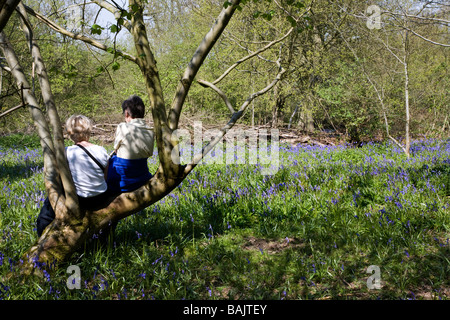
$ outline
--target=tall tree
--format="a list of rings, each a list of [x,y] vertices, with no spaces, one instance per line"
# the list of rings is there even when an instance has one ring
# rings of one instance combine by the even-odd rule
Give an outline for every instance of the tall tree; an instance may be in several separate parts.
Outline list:
[[[237,9],[242,4],[240,0],[226,1],[215,22],[197,47],[180,80],[171,107],[167,110],[155,57],[150,45],[144,20],[145,0],[130,0],[128,9],[113,6],[106,1],[94,1],[102,8],[113,12],[117,20],[115,30],[122,28],[128,29],[134,40],[136,55],[117,50],[114,46],[108,45],[81,33],[74,33],[62,27],[47,17],[24,5],[19,6],[23,30],[28,40],[38,76],[43,98],[49,111],[48,122],[39,108],[37,98],[31,89],[29,83],[11,44],[4,33],[0,33],[0,45],[17,85],[23,89],[24,100],[28,105],[39,135],[44,154],[45,184],[51,205],[55,210],[56,218],[44,231],[42,235],[24,256],[23,270],[27,274],[38,271],[37,266],[64,261],[91,236],[100,230],[108,228],[110,224],[139,211],[158,201],[176,187],[240,118],[252,100],[270,90],[278,82],[285,71],[277,61],[278,69],[272,81],[262,89],[253,93],[236,109],[237,105],[231,106],[226,95],[216,90],[226,103],[232,113],[229,121],[189,164],[181,165],[178,160],[178,140],[174,132],[177,128],[185,100],[193,82],[205,59],[221,35]],[[125,58],[137,64],[145,81],[153,121],[160,164],[154,176],[142,187],[130,193],[124,193],[107,201],[99,210],[80,210],[74,186],[66,161],[63,156],[64,150],[60,120],[54,104],[48,77],[37,42],[33,37],[28,15],[35,17],[54,30],[64,35],[84,42],[94,47]],[[92,31],[99,30],[97,26],[92,26]]]

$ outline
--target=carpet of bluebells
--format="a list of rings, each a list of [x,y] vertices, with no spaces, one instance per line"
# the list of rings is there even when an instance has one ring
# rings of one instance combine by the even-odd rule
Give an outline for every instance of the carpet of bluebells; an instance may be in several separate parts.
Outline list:
[[[18,269],[22,255],[36,240],[35,221],[45,197],[42,152],[37,146],[26,147],[6,146],[4,136],[0,141],[0,299],[311,299],[450,299],[450,140],[427,139],[413,142],[410,160],[392,143],[369,143],[359,147],[348,145],[322,147],[305,145],[280,145],[280,159],[278,171],[273,175],[261,175],[261,165],[237,164],[201,164],[171,193],[159,202],[120,222],[110,243],[102,245],[94,242],[79,250],[70,261],[38,278],[22,281]],[[71,265],[79,266],[81,288],[69,289],[67,268]],[[368,287],[372,274],[367,272],[370,266],[379,266],[381,288]],[[149,168],[154,171],[157,167],[157,156],[149,160]]]

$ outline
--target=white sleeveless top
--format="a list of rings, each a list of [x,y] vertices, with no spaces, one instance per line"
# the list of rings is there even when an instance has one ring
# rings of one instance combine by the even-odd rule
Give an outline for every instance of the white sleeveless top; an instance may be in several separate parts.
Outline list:
[[[104,173],[98,165],[88,156],[86,152],[79,147],[75,145],[67,147],[66,150],[67,158],[69,166],[71,172],[78,196],[87,198],[101,194],[107,190],[107,185],[104,177]],[[108,155],[104,147],[96,145],[92,145],[86,148],[100,163],[106,167],[108,162]]]

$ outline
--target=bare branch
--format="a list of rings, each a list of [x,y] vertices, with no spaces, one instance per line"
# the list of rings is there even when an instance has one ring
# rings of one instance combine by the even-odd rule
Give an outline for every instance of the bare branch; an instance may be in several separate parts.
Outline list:
[[[95,54],[87,43],[85,43],[86,48],[88,49],[91,54],[98,62],[103,68],[106,72],[107,73],[112,85],[112,88],[115,89],[115,86],[114,81],[111,75],[109,70],[108,69],[104,64]]]
[[[389,11],[383,11],[380,13],[385,14],[389,14],[395,16],[403,16],[409,18],[421,20],[431,21],[444,24],[446,25],[450,24],[450,20],[441,19],[437,18],[429,17],[425,17],[417,15],[411,15],[402,13],[402,14]]]
[[[277,63],[279,67],[279,71],[275,78],[271,83],[261,90],[250,95],[240,107],[239,111],[233,113],[232,117],[226,125],[221,129],[219,134],[214,137],[207,145],[203,147],[201,153],[195,155],[192,162],[185,167],[184,174],[186,175],[203,159],[205,155],[209,153],[214,147],[225,135],[235,124],[243,115],[245,111],[252,101],[259,96],[265,94],[270,90],[280,81],[282,76],[286,71],[281,65],[278,59]]]
[[[215,23],[206,35],[199,46],[196,50],[180,81],[168,116],[170,129],[174,130],[177,128],[181,110],[193,80],[194,79],[204,60],[228,24],[236,9],[240,2],[240,0],[234,0],[227,8],[223,8]]]
[[[405,147],[398,141],[390,135],[388,135],[389,139],[390,139],[399,147],[403,150],[406,155],[407,151]]]
[[[218,94],[224,101],[226,105],[232,114],[236,113],[233,107],[225,94],[217,87],[213,84],[207,81],[203,80],[199,79],[201,80],[197,80],[198,83],[205,87],[209,87],[218,93]]]
[[[231,66],[218,78],[214,81],[211,83],[215,84],[219,83],[222,80],[235,68],[240,64],[246,61],[255,56],[256,56],[265,51],[274,45],[282,41],[290,35],[290,34],[293,30],[293,28],[290,28],[288,32],[281,38],[273,41],[268,44],[262,48],[245,57],[244,57],[237,61]]]
[[[36,12],[31,8],[27,6],[24,6],[27,12],[38,19],[43,22],[51,28],[56,31],[71,38],[76,40],[80,40],[93,46],[104,51],[107,51],[111,48],[96,40],[81,34],[77,34],[69,31],[58,25],[41,14]],[[135,57],[130,54],[123,52],[119,50],[115,50],[117,53],[127,59],[136,63],[137,61],[136,57]]]
[[[1,118],[14,111],[24,107],[28,105],[26,104],[21,104],[19,105],[14,107],[0,114],[0,118]]]
[[[418,37],[422,39],[435,45],[437,45],[445,47],[450,47],[450,44],[445,44],[434,41],[424,37],[413,30],[403,25],[396,25],[399,27],[412,33]]]

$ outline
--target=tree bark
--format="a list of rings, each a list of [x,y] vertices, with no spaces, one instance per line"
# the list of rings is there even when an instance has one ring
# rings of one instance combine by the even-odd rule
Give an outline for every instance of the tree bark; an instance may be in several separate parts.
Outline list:
[[[0,32],[3,30],[7,23],[11,15],[14,11],[16,7],[19,3],[22,0],[7,0],[5,1],[1,1],[0,14]]]
[[[91,210],[80,211],[78,205],[70,207],[65,200],[64,193],[66,184],[63,189],[58,171],[58,163],[49,128],[42,113],[37,106],[37,102],[29,89],[27,93],[27,102],[31,107],[44,152],[44,168],[49,172],[45,176],[46,185],[57,217],[44,231],[42,235],[37,241],[24,255],[22,270],[24,274],[39,273],[40,267],[47,266],[55,262],[59,263],[66,260],[94,234],[116,222],[145,208],[158,201],[174,189],[196,165],[191,165],[188,169],[173,159],[172,150],[178,141],[174,140],[165,109],[163,94],[155,59],[150,48],[143,19],[143,0],[130,0],[130,6],[137,5],[138,10],[133,12],[130,31],[133,36],[137,53],[136,62],[140,68],[145,79],[153,120],[160,165],[153,177],[142,187],[130,193],[123,193],[116,197],[112,197],[106,202]],[[214,26],[203,41],[186,71],[188,82],[191,82],[208,52],[212,47],[231,18],[239,1],[235,1],[233,5],[223,10],[215,26],[220,26],[218,31]],[[23,73],[15,70],[20,67],[11,47],[2,34],[0,41],[10,66],[15,66],[13,73],[18,82],[29,88]],[[178,124],[178,117],[176,113],[181,111],[181,106],[177,105],[172,111],[171,125],[176,129]],[[48,83],[43,63],[38,72],[42,81],[41,86],[46,87]],[[186,96],[190,86],[183,86],[175,97]],[[44,98],[55,111],[50,90]],[[37,46],[32,45],[32,49],[35,59],[41,59]],[[235,113],[228,125],[232,126],[239,117]],[[53,126],[58,125],[58,118],[53,118]],[[57,202],[52,198],[57,196]],[[202,153],[200,159],[206,154]]]
[[[405,119],[405,152],[408,158],[410,157],[410,117],[409,94],[409,84],[408,61],[408,32],[409,31],[405,30],[404,49],[404,62],[403,60],[405,79],[405,114],[406,112]]]
[[[32,56],[39,82],[44,103],[46,107],[49,120],[53,133],[53,141],[56,163],[65,193],[65,205],[69,208],[71,212],[78,214],[78,200],[75,188],[67,161],[66,162],[64,139],[61,122],[57,111],[47,72],[40,51],[40,49],[33,37],[32,28],[28,18],[26,10],[23,4],[21,2],[18,6],[18,10],[20,14],[22,28],[27,40]],[[55,206],[55,203],[50,203]]]

